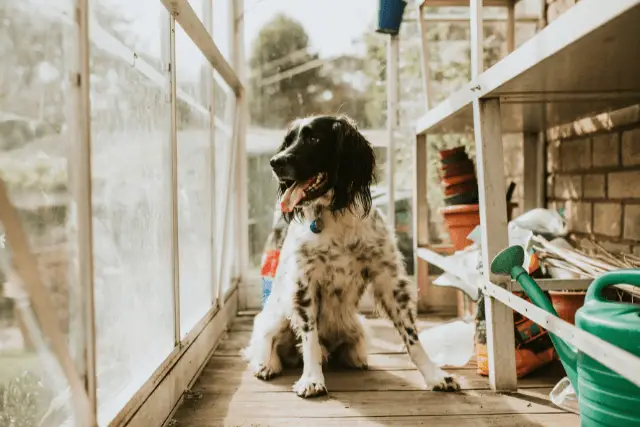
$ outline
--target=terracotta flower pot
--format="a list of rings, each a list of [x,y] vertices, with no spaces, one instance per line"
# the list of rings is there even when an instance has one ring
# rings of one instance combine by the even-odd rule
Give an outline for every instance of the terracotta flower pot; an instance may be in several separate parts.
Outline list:
[[[459,154],[460,153],[465,153],[465,148],[464,146],[460,146],[451,149],[441,150],[439,152],[440,159],[443,160]]]
[[[459,152],[449,157],[440,160],[442,166],[448,166],[448,165],[457,163],[470,160],[469,158],[465,152]]]
[[[472,162],[468,163],[456,163],[447,168],[441,168],[441,177],[452,177],[458,175],[462,175],[475,174],[475,168]]]
[[[472,243],[467,238],[468,234],[478,225],[480,224],[479,207],[477,204],[472,204],[468,205],[458,205],[445,207],[441,209],[453,246],[457,250],[461,250]]]
[[[445,187],[444,191],[445,197],[447,197],[466,192],[476,190],[478,189],[478,185],[476,180],[472,180],[465,182]]]
[[[474,180],[475,182],[476,178],[475,174],[468,174],[466,175],[459,175],[451,177],[444,177],[441,179],[441,183],[446,187]]]
[[[462,193],[457,194],[447,197],[446,196],[444,200],[445,206],[464,205],[470,205],[477,204],[479,200],[479,194],[477,188],[472,190]]]
[[[584,305],[584,301],[586,292],[578,291],[549,291],[551,298],[552,305],[556,310],[560,318],[572,324],[575,324],[575,315],[577,310]]]

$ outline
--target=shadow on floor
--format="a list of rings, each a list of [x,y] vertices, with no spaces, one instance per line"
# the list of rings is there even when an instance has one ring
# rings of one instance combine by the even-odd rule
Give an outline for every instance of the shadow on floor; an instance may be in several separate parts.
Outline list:
[[[268,383],[253,377],[238,352],[248,341],[251,324],[245,321],[233,326],[229,336],[219,347],[175,416],[172,426],[189,427],[240,426],[262,427],[379,426],[454,426],[458,427],[475,426],[548,426],[566,427],[579,425],[578,416],[564,413],[550,403],[545,397],[559,378],[558,373],[551,369],[552,375],[541,371],[522,381],[523,389],[511,394],[500,394],[489,391],[487,379],[476,374],[474,365],[452,371],[461,378],[464,390],[459,393],[443,393],[423,391],[423,379],[411,364],[407,354],[398,351],[401,342],[391,326],[375,320],[374,331],[379,349],[374,348],[369,360],[371,369],[367,371],[342,370],[332,366],[324,371],[330,396],[311,399],[298,398],[291,390],[291,386],[299,377],[301,370],[288,370]]]

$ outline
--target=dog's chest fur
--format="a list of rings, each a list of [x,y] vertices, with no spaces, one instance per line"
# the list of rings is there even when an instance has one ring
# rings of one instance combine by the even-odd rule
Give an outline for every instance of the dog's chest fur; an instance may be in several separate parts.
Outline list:
[[[295,323],[295,313],[293,309],[293,302],[300,287],[299,280],[310,284],[314,289],[318,310],[317,326],[321,340],[333,343],[330,347],[340,344],[340,337],[349,340],[351,333],[357,333],[357,306],[376,267],[382,268],[397,263],[398,257],[393,238],[381,214],[375,210],[364,218],[347,213],[335,217],[326,211],[322,217],[326,227],[318,234],[313,233],[310,228],[311,220],[297,221],[290,224],[282,250],[280,263],[276,277],[277,288],[273,289],[271,298],[276,298],[281,309],[285,310],[288,317]]]

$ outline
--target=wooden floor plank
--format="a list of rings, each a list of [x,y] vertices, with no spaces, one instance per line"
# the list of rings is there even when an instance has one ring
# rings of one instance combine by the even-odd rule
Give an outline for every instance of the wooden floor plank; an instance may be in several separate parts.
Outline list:
[[[409,427],[427,426],[450,427],[579,427],[580,423],[578,417],[568,414],[510,414],[488,415],[435,416],[377,417],[327,418],[282,418],[259,419],[249,416],[236,415],[223,419],[196,419],[183,414],[182,418],[177,418],[173,427],[325,427],[382,427],[386,426]]]
[[[405,352],[403,343],[399,335],[392,326],[391,322],[386,319],[373,319],[367,323],[370,328],[370,343],[369,354],[376,354],[403,353]],[[239,324],[238,329],[231,329],[229,333],[228,339],[222,342],[216,352],[217,355],[238,355],[241,349],[245,347],[249,342],[251,334],[251,328],[244,324]],[[419,329],[423,330],[435,325],[435,323],[421,320]]]
[[[292,385],[299,377],[301,373],[300,369],[287,370],[281,375],[267,382],[258,379],[254,377],[245,362],[238,358],[214,358],[204,370],[196,385],[195,389],[200,392],[217,393],[230,393],[239,391],[248,392],[267,392],[290,391]],[[414,390],[418,391],[424,389],[424,380],[418,371],[414,368],[410,370],[380,370],[362,371],[329,369],[324,372],[329,391],[371,391]],[[553,369],[545,369],[520,380],[519,387],[528,388],[548,387],[558,382],[563,375],[562,367],[558,362]],[[488,379],[469,369],[464,370],[450,369],[458,378],[463,389],[475,390],[489,389]]]
[[[476,373],[477,366],[474,360],[462,368],[447,368],[461,379],[464,390],[459,393],[441,393],[424,391],[422,378],[411,362],[391,324],[385,319],[367,319],[374,338],[370,351],[368,371],[354,371],[329,368],[324,371],[330,396],[307,400],[299,398],[291,391],[291,386],[300,374],[300,370],[289,370],[270,382],[263,382],[253,377],[246,364],[239,356],[239,351],[248,343],[254,317],[242,316],[232,325],[227,338],[223,340],[176,415],[172,426],[177,427],[298,427],[307,426],[311,427],[426,426],[464,427],[469,426],[535,426],[570,427],[579,425],[579,417],[562,411],[549,402],[548,393],[564,372],[558,362],[550,368],[544,368],[519,382],[520,389],[517,393],[499,394],[488,390],[488,380]],[[444,320],[420,319],[421,329],[428,328]]]
[[[404,346],[398,334],[390,328],[381,327],[376,330],[375,334],[371,339],[370,349],[369,354],[375,354],[400,353],[404,352]],[[248,345],[251,334],[251,331],[231,331],[228,338],[220,344],[216,352],[217,355],[238,355],[242,349]]]
[[[387,371],[406,370],[414,370],[415,366],[406,352],[405,353],[383,354],[368,354],[369,371],[374,371],[383,370]],[[217,352],[211,359],[207,367],[209,369],[215,369],[232,370],[236,371],[246,369],[247,363],[238,355],[220,356]],[[466,365],[462,367],[445,367],[445,369],[452,370],[477,370],[477,364],[475,358]],[[335,368],[331,367],[326,368],[330,370]]]
[[[427,317],[423,316],[418,319],[417,325],[420,330],[439,325],[451,320],[449,316],[434,316],[432,315]],[[230,326],[230,331],[251,331],[253,327],[253,316],[237,316],[234,321]],[[383,317],[377,317],[375,318],[367,318],[367,325],[375,329],[381,326],[392,328],[392,323],[387,319]]]
[[[193,411],[192,415],[196,418],[208,418],[225,417],[229,415],[245,415],[249,410],[253,419],[265,419],[281,417],[284,409],[290,417],[315,418],[405,416],[435,416],[482,415],[512,413],[563,413],[549,402],[534,398],[529,399],[498,394],[488,391],[468,391],[457,393],[448,393],[425,391],[367,391],[365,392],[331,392],[329,396],[312,399],[301,399],[293,393],[273,393],[197,394],[199,399],[185,400],[182,409]]]

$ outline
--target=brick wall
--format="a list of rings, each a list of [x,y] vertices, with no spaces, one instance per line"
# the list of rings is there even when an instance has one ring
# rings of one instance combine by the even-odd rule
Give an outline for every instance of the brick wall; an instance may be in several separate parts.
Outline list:
[[[550,208],[564,208],[571,230],[579,237],[589,237],[601,242],[612,251],[633,251],[640,254],[640,106],[634,106],[623,110],[583,120],[548,131],[547,160],[547,201]]]
[[[576,237],[588,237],[600,242],[610,250],[640,253],[640,104],[625,109],[596,116],[549,130],[547,148],[547,202],[550,208],[564,208],[571,230]],[[575,4],[578,0],[546,0],[546,17],[549,24]]]

